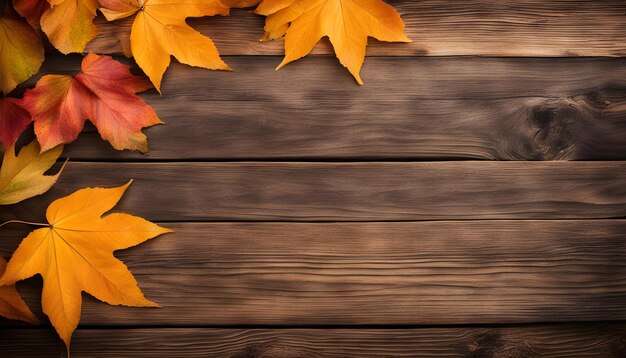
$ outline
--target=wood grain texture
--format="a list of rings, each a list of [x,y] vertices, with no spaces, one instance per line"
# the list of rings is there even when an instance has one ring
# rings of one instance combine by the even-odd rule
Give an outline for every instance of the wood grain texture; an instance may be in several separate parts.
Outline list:
[[[64,153],[72,160],[51,193],[14,206],[0,207],[0,221],[15,219],[41,221],[50,201],[86,186],[118,186],[133,177],[136,181],[117,209],[160,222],[176,231],[116,254],[133,271],[146,296],[162,305],[160,309],[112,307],[84,294],[83,316],[72,345],[73,357],[371,357],[390,356],[519,357],[626,357],[626,142],[626,58],[589,58],[585,56],[626,57],[626,3],[621,0],[497,1],[390,0],[406,21],[410,44],[383,44],[371,39],[362,75],[367,85],[359,87],[335,59],[328,41],[323,40],[309,57],[274,72],[283,52],[282,41],[259,43],[264,19],[245,10],[233,10],[233,16],[189,19],[188,23],[212,38],[235,72],[208,71],[173,63],[165,76],[162,97],[153,90],[142,94],[168,125],[147,129],[151,150],[148,155],[113,151],[90,126]],[[0,320],[0,357],[65,357],[65,349],[50,327],[26,328],[23,324]],[[117,54],[128,48],[129,19],[107,24],[99,15],[100,34],[86,51]],[[0,255],[8,258],[28,231],[11,225],[0,230]],[[49,55],[42,73],[76,73],[80,58]],[[39,302],[42,282],[39,277],[17,284],[32,309],[45,321]],[[526,160],[551,162],[415,162],[418,160]],[[285,222],[181,222],[177,221],[281,221]],[[552,160],[615,160],[594,162],[556,162]],[[235,329],[258,325],[275,329]]]
[[[469,0],[457,2],[442,0],[391,0],[387,1],[400,12],[406,24],[406,33],[414,41],[409,44],[382,44],[371,39],[367,55],[414,56],[454,56],[458,55],[505,56],[626,56],[626,22],[624,18],[626,4],[620,0],[561,0],[557,1],[521,0],[513,3],[496,0]],[[214,17],[187,20],[189,24],[214,40],[221,53],[225,55],[281,55],[283,51],[282,41],[263,43],[258,41],[263,35],[264,18],[250,13],[246,10],[233,10],[231,17]],[[101,34],[89,44],[87,51],[102,53],[118,53],[129,46],[128,39],[132,18],[109,23],[100,15],[96,21]],[[333,53],[328,42],[316,47],[315,53]]]
[[[146,130],[151,151],[147,154],[115,151],[91,128],[75,143],[67,147],[65,154],[74,160],[87,159],[181,160],[256,158],[270,159],[275,158],[321,159],[334,158],[369,159],[405,158],[422,159],[553,160],[626,159],[626,59],[568,59],[372,58],[365,64],[364,75],[370,81],[360,88],[332,58],[311,58],[276,73],[273,68],[276,57],[232,57],[228,59],[236,71],[232,73],[210,71],[174,64],[165,77],[162,97],[154,91],[142,95],[167,124]],[[79,58],[52,57],[46,63],[45,72],[74,73],[79,69]]]
[[[370,357],[530,357],[565,358],[581,357],[588,358],[622,358],[626,353],[626,327],[622,324],[594,324],[590,325],[554,325],[494,328],[443,328],[382,330],[378,329],[291,329],[217,329],[199,328],[177,329],[80,329],[76,331],[72,343],[72,357],[108,358],[113,357],[220,357],[243,358],[269,358],[318,357],[323,358]],[[3,348],[3,357],[23,357],[25,352],[29,353],[28,357],[63,357],[66,350],[50,330],[42,329],[0,330],[0,344]]]
[[[156,221],[229,221],[233,220],[294,221],[361,221],[404,220],[621,218],[626,217],[626,161],[602,162],[464,162],[283,163],[257,162],[207,163],[188,162],[174,163],[99,163],[69,162],[57,184],[46,195],[14,205],[0,207],[0,218],[40,221],[48,204],[53,200],[88,186],[120,186],[132,178],[136,180],[117,208]]]
[[[626,220],[541,221],[489,221],[377,223],[169,223],[164,225],[176,231],[117,254],[131,269],[147,297],[161,305],[160,309],[114,307],[102,303],[84,294],[82,325],[204,325],[395,325],[402,324],[421,325],[626,320],[626,282]],[[7,258],[27,232],[13,227],[0,231],[0,254]],[[17,285],[31,306],[45,321],[39,310],[41,279],[31,279]]]

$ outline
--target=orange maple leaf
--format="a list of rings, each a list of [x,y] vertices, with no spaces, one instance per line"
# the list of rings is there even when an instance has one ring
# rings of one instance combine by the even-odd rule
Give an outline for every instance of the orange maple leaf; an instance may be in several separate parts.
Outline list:
[[[113,256],[113,251],[129,248],[157,236],[171,231],[138,217],[120,213],[115,213],[101,217],[116,205],[130,184],[110,189],[98,188],[87,188],[55,201],[48,208],[46,214],[49,226],[31,232],[22,242],[14,253],[7,266],[6,271],[0,280],[0,285],[8,285],[41,273],[43,277],[42,308],[65,343],[69,347],[71,336],[80,319],[82,301],[81,292],[84,291],[100,300],[110,304],[140,307],[154,307],[158,305],[145,298],[132,274],[124,264]]]
[[[76,139],[88,118],[96,126],[102,138],[110,142],[116,150],[128,149],[148,152],[147,137],[141,132],[142,128],[162,123],[153,109],[135,94],[152,87],[148,80],[131,74],[128,67],[107,56],[89,54],[82,61],[82,72],[75,76],[59,75],[46,75],[38,81],[35,88],[26,92],[22,103],[32,116],[37,137],[43,152],[60,144],[68,143]]]
[[[328,36],[338,58],[343,66],[347,67],[359,84],[363,83],[360,76],[360,71],[365,57],[368,35],[381,41],[398,42],[410,42],[404,32],[404,23],[398,13],[394,8],[380,0],[263,0],[255,12],[267,16],[265,28],[265,40],[276,39],[285,36],[285,57],[277,69],[310,53],[319,40],[324,36]]]
[[[137,13],[131,29],[130,41],[132,54],[139,66],[146,73],[159,92],[163,75],[169,64],[172,55],[181,63],[193,66],[217,70],[231,70],[220,57],[217,49],[211,39],[199,33],[185,23],[185,18],[190,17],[198,17],[218,15],[228,15],[229,8],[217,0],[99,0],[102,6],[101,11],[109,21],[115,20],[127,17]]]

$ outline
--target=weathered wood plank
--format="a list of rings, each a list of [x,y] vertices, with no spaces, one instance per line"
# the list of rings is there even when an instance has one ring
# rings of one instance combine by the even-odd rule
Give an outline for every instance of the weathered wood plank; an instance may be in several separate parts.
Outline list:
[[[622,324],[593,324],[589,325],[543,325],[523,327],[477,328],[379,329],[211,329],[206,328],[168,329],[78,329],[74,335],[72,343],[72,357],[104,358],[109,357],[217,357],[247,358],[256,357],[288,358],[299,357],[433,357],[534,357],[568,358],[577,357],[620,358],[626,355],[626,327]],[[51,330],[41,329],[0,330],[0,345],[3,349],[3,357],[39,357],[65,356],[65,349]]]
[[[229,221],[233,220],[342,221],[493,219],[624,218],[626,214],[626,161],[603,162],[464,162],[282,163],[258,162],[206,163],[98,163],[70,162],[52,190],[40,198],[26,201],[16,205],[0,207],[0,219],[41,220],[49,202],[83,187],[96,186],[120,186],[133,177],[136,181],[118,208],[156,221]]]
[[[162,305],[160,309],[114,307],[101,303],[86,294],[81,323],[88,325],[278,325],[471,324],[625,320],[626,284],[626,220],[541,221],[483,221],[384,223],[168,223],[175,232],[150,241],[138,247],[116,253],[132,270],[147,297]],[[0,253],[7,258],[26,232],[15,230],[0,230]],[[37,313],[41,280],[32,279],[17,286]]]
[[[514,3],[495,0],[468,0],[454,3],[444,0],[390,0],[406,21],[407,34],[414,42],[409,44],[381,44],[371,39],[367,55],[392,55],[449,56],[464,55],[495,56],[626,56],[626,23],[624,19],[626,4],[620,0],[563,0],[557,1],[523,0]],[[255,15],[245,10],[232,10],[232,16],[195,19],[187,21],[195,28],[212,37],[221,53],[227,55],[279,55],[283,52],[282,41],[263,43],[259,42],[263,32],[264,17]],[[132,18],[112,23],[99,16],[97,22],[101,33],[86,49],[98,53],[118,53],[129,46],[128,39]],[[326,43],[316,48],[315,53],[332,53],[330,45]]]
[[[174,65],[167,73],[161,97],[155,91],[142,95],[157,111],[167,125],[147,129],[151,151],[147,156],[137,153],[115,151],[94,132],[84,133],[77,142],[67,147],[66,155],[74,159],[128,158],[138,160],[264,158],[371,158],[550,160],[626,159],[626,59],[575,59],[371,58],[363,73],[370,81],[360,88],[329,58],[311,58],[278,72],[273,71],[274,57],[234,57],[228,59],[236,70],[232,74]],[[79,58],[53,57],[46,62],[45,72],[70,73],[78,70]]]

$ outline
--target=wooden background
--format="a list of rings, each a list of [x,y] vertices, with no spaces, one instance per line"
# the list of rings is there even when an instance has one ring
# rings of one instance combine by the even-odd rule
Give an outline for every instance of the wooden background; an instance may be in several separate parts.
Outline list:
[[[538,357],[625,357],[626,345],[626,4],[623,0],[390,1],[403,15],[412,44],[380,44],[371,39],[363,74],[365,85],[360,88],[331,54],[327,41],[319,45],[315,54],[275,72],[283,43],[259,43],[264,19],[245,10],[232,10],[232,17],[192,19],[188,22],[214,39],[234,73],[216,72],[171,64],[159,95],[153,90],[142,95],[167,124],[147,130],[151,152],[147,155],[114,151],[90,128],[64,152],[71,160],[52,192],[0,211],[0,219],[41,220],[46,206],[54,199],[86,186],[119,186],[132,177],[136,180],[118,209],[145,217],[177,231],[116,254],[132,269],[147,297],[163,306],[159,309],[111,307],[84,294],[83,317],[72,341],[72,357],[380,357],[385,356]],[[64,357],[64,346],[49,326],[34,327],[1,320],[0,343],[2,357]],[[125,50],[129,21],[110,24],[99,18],[101,33],[88,50],[119,56]],[[76,73],[81,57],[50,55],[41,73]],[[0,253],[8,258],[28,229],[13,226],[0,231]],[[29,303],[39,314],[40,277],[17,285]]]

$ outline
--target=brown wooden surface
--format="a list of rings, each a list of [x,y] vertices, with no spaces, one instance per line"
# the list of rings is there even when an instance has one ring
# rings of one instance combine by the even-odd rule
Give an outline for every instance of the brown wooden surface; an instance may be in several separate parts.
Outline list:
[[[147,155],[126,151],[115,151],[91,128],[66,150],[65,155],[72,159],[195,160],[239,158],[347,158],[482,159],[537,160],[626,159],[626,59],[574,59],[372,58],[367,60],[364,72],[369,81],[361,88],[351,80],[348,73],[331,58],[311,58],[278,72],[273,70],[276,57],[229,57],[235,72],[217,72],[173,64],[166,74],[162,97],[154,91],[145,93],[143,97],[167,124],[147,129],[151,151]],[[79,68],[80,58],[53,57],[46,62],[45,72],[76,73]]]
[[[79,329],[75,334],[71,357],[109,358],[114,357],[195,357],[268,358],[319,357],[330,358],[391,356],[400,357],[481,357],[622,358],[626,353],[626,326],[619,324],[594,324],[590,325],[561,325],[491,328],[437,328],[384,330],[380,329],[263,329],[259,330],[241,329],[210,329],[202,328],[180,329],[127,329],[109,330]],[[49,330],[35,329],[0,330],[0,345],[4,347],[3,353],[12,356],[22,356],[24,352],[30,352],[29,357],[64,357],[65,350]]]
[[[217,325],[328,325],[415,324],[426,325],[616,320],[626,320],[626,243],[623,239],[626,220],[540,221],[477,221],[453,222],[372,223],[166,223],[175,232],[117,254],[130,267],[148,298],[160,304],[160,309],[126,308],[104,305],[85,294],[82,325],[174,325],[178,326]],[[7,256],[27,233],[21,227],[0,231],[0,252]],[[33,307],[38,307],[40,279],[18,286]]]
[[[371,39],[367,55],[406,56],[449,56],[454,55],[501,56],[626,56],[626,23],[624,19],[626,4],[621,0],[560,0],[556,1],[526,0],[512,2],[496,0],[467,0],[456,2],[437,0],[388,0],[400,12],[406,24],[406,33],[414,41],[409,44],[380,44]],[[193,27],[212,38],[223,55],[279,55],[283,53],[282,41],[264,43],[258,41],[263,35],[264,18],[244,10],[232,10],[232,17],[216,17],[187,20]],[[101,14],[96,22],[102,33],[88,46],[87,51],[102,53],[116,53],[129,46],[128,39],[132,18],[108,24]],[[322,46],[317,47],[315,53],[331,54],[330,44],[324,42]]]
[[[162,96],[151,90],[141,95],[168,124],[147,129],[151,151],[146,155],[111,150],[90,126],[63,154],[72,159],[52,192],[14,206],[0,207],[0,221],[12,219],[42,221],[46,206],[55,199],[87,186],[118,186],[133,178],[135,182],[117,209],[160,222],[177,231],[115,254],[130,267],[148,297],[164,306],[159,309],[112,307],[85,295],[81,325],[71,344],[74,357],[351,357],[408,356],[515,357],[626,357],[626,84],[626,3],[621,0],[497,1],[390,0],[403,15],[412,44],[383,44],[371,39],[362,73],[366,85],[359,87],[332,55],[328,42],[323,40],[312,55],[275,72],[283,51],[281,41],[259,43],[264,19],[245,10],[233,10],[233,16],[189,19],[190,25],[213,37],[233,73],[186,67],[173,61],[164,78]],[[60,341],[47,325],[34,328],[0,319],[0,357],[66,356]],[[98,17],[102,32],[88,48],[92,52],[119,54],[129,20],[106,24]],[[81,56],[61,57],[50,53],[41,73],[77,73]],[[28,229],[11,225],[0,230],[0,254],[8,258]],[[46,322],[40,308],[41,277],[17,284],[30,306]]]
[[[57,184],[44,196],[15,205],[0,207],[1,217],[28,220],[41,220],[47,206],[52,200],[89,186],[120,186],[133,178],[135,182],[117,208],[151,220],[164,221],[234,220],[341,221],[497,219],[532,219],[621,218],[626,216],[626,162],[466,162],[451,162],[292,163],[250,162],[210,163],[189,162],[171,163],[97,163],[69,162]]]

